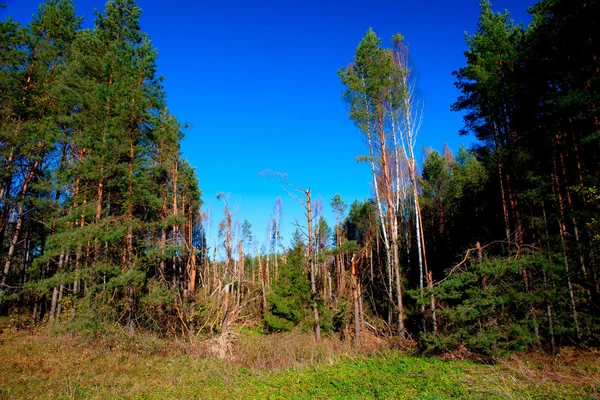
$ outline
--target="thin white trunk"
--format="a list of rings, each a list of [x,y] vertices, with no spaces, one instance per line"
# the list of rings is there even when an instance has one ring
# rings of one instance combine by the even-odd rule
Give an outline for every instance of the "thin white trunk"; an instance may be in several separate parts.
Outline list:
[[[9,248],[6,261],[4,266],[2,278],[2,286],[6,285],[8,279],[8,275],[12,264],[12,260],[18,241],[21,231],[23,219],[23,203],[20,201],[17,213],[18,215],[16,224],[15,229],[12,236]]]
[[[377,174],[374,155],[373,146],[371,137],[368,138],[368,144],[370,156],[370,162],[372,173],[377,206],[379,217],[384,238],[384,244],[386,256],[386,271],[388,278],[388,284],[386,289],[391,302],[393,300],[391,290],[392,283],[391,282],[391,278],[392,276],[391,271],[390,248],[388,240],[387,227],[386,229],[385,216],[381,204],[381,197],[378,186],[377,178]]]

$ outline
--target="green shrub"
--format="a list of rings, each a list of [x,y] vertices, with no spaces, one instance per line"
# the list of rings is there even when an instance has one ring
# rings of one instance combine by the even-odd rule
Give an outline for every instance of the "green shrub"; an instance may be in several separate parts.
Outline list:
[[[308,316],[310,297],[310,286],[308,278],[304,268],[305,262],[302,245],[299,242],[289,254],[287,258],[287,263],[283,265],[276,280],[273,285],[272,291],[267,297],[268,310],[263,315],[263,321],[265,330],[269,332],[286,331],[290,330]]]
[[[434,288],[434,295],[440,306],[437,313],[440,328],[437,334],[430,332],[423,335],[425,345],[428,351],[443,351],[465,348],[472,352],[492,356],[507,351],[520,351],[549,343],[551,334],[547,308],[550,303],[553,314],[552,326],[555,336],[561,335],[566,338],[573,334],[572,323],[566,286],[562,283],[561,273],[562,265],[549,259],[546,255],[536,253],[515,259],[496,258],[473,264],[461,271],[456,271],[445,280]],[[427,302],[429,296],[424,296]]]

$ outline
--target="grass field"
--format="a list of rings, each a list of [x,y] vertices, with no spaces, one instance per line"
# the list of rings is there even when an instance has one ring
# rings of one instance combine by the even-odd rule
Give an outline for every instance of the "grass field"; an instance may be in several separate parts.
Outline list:
[[[317,348],[311,345],[309,334],[294,333],[271,336],[245,335],[236,338],[226,360],[209,357],[204,344],[192,345],[165,341],[140,335],[129,339],[125,335],[92,339],[74,335],[52,333],[45,330],[16,332],[6,328],[0,336],[0,398],[15,399],[186,399],[190,398],[207,399],[300,399],[304,398],[375,399],[439,399],[462,398],[484,399],[573,398],[600,398],[600,356],[593,352],[577,352],[567,349],[555,357],[536,353],[515,355],[491,365],[462,361],[443,361],[439,359],[406,355],[396,351],[371,349],[361,353],[335,339],[327,340]]]

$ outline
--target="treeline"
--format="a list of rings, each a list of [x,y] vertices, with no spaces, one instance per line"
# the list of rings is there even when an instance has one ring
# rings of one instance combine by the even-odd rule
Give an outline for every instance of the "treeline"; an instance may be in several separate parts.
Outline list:
[[[2,262],[1,301],[4,314],[11,307],[31,310],[34,320],[53,320],[67,310],[74,317],[78,308],[127,323],[133,330],[136,316],[134,309],[145,287],[152,279],[177,281],[182,289],[194,292],[194,280],[191,274],[198,237],[200,195],[194,169],[181,157],[179,143],[182,137],[182,127],[166,108],[164,90],[156,70],[156,51],[139,26],[140,8],[130,0],[108,1],[104,13],[97,13],[93,30],[81,29],[82,18],[76,16],[72,0],[49,0],[40,6],[32,21],[25,27],[10,19],[0,22],[0,104],[0,155],[0,258]]]
[[[463,349],[486,354],[537,347],[553,351],[562,344],[599,345],[599,180],[598,65],[597,1],[542,0],[531,9],[533,20],[529,26],[515,25],[507,13],[494,13],[484,0],[477,32],[467,37],[466,65],[454,73],[461,96],[451,108],[464,114],[464,134],[474,134],[479,141],[470,149],[425,150],[422,165],[416,143],[424,111],[404,37],[396,34],[387,48],[371,29],[359,43],[353,61],[338,71],[349,116],[366,139],[365,155],[358,158],[372,170],[373,199],[346,204],[336,195],[327,206],[312,199],[310,190],[291,185],[283,175],[269,172],[297,198],[306,216],[287,249],[280,234],[281,202],[276,201],[264,244],[256,242],[250,223],[235,221],[224,194],[217,198],[225,203],[223,218],[212,224],[210,213],[203,212],[195,172],[181,156],[179,148],[183,127],[165,108],[165,94],[156,71],[156,52],[139,26],[140,9],[130,0],[110,0],[92,30],[83,30],[70,0],[48,0],[26,28],[9,19],[0,24],[1,80],[0,260],[3,266],[0,293],[2,313],[27,316],[27,323],[67,320],[79,329],[95,329],[107,322],[148,329],[167,336],[227,333],[234,324],[253,326],[267,332],[288,330],[298,326],[313,329],[316,335],[337,333],[358,343],[365,334],[417,340],[428,351]],[[330,224],[322,217],[324,207],[332,207],[336,220]],[[212,244],[205,239],[213,224],[218,228],[218,239]]]
[[[600,294],[598,262],[599,228],[597,222],[599,207],[597,191],[600,186],[598,102],[599,94],[597,17],[600,11],[598,1],[574,1],[544,0],[529,9],[534,21],[526,28],[511,22],[508,13],[492,13],[489,2],[484,0],[477,33],[468,38],[467,64],[454,74],[462,94],[452,108],[465,113],[465,131],[474,134],[481,143],[475,149],[494,184],[487,197],[501,213],[504,233],[511,245],[505,250],[506,262],[489,260],[458,277],[451,278],[458,287],[473,288],[477,285],[489,293],[474,292],[469,301],[463,298],[459,306],[449,311],[449,316],[472,313],[473,307],[483,316],[467,319],[472,324],[452,329],[452,335],[468,339],[475,346],[485,346],[489,340],[517,343],[521,346],[541,344],[554,348],[557,343],[598,343]],[[449,281],[445,295],[453,303],[457,298]],[[490,338],[472,339],[478,332],[489,332]],[[476,323],[488,328],[476,328]]]
[[[456,157],[447,148],[441,153],[428,149],[420,174],[416,170],[414,143],[420,126],[422,108],[403,36],[394,35],[390,48],[385,48],[371,29],[358,45],[353,62],[339,72],[350,117],[365,136],[368,153],[360,159],[372,167],[375,196],[371,209],[379,222],[380,264],[386,267],[379,282],[380,292],[385,294],[389,325],[396,324],[399,335],[419,334],[430,350],[461,348],[487,353],[538,346],[554,350],[557,345],[576,343],[598,344],[600,294],[598,263],[599,114],[596,107],[599,97],[597,17],[600,11],[598,1],[542,0],[529,10],[534,20],[528,27],[514,24],[507,13],[493,13],[489,1],[482,1],[477,33],[467,36],[466,65],[454,73],[461,95],[451,109],[463,112],[465,125],[460,134],[474,134],[478,141],[471,151],[460,149]],[[360,270],[367,271],[371,266],[363,261]]]

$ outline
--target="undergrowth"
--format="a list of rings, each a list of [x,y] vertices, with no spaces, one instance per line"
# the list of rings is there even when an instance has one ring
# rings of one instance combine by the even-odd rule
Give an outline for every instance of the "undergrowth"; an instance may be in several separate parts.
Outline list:
[[[421,398],[434,399],[467,398],[600,398],[600,360],[597,352],[563,349],[555,357],[539,353],[517,354],[497,360],[495,365],[478,364],[470,361],[451,361],[400,352],[381,339],[366,337],[363,346],[357,348],[333,336],[315,344],[311,335],[298,330],[266,336],[252,329],[239,329],[223,339],[229,347],[227,352],[218,354],[210,350],[216,338],[191,338],[185,341],[164,340],[148,334],[138,333],[130,338],[120,326],[106,327],[102,334],[86,336],[59,326],[49,329],[15,330],[5,323],[0,339],[0,397],[13,399],[62,398],[112,399],[117,398],[145,399],[182,398],[362,398]]]

